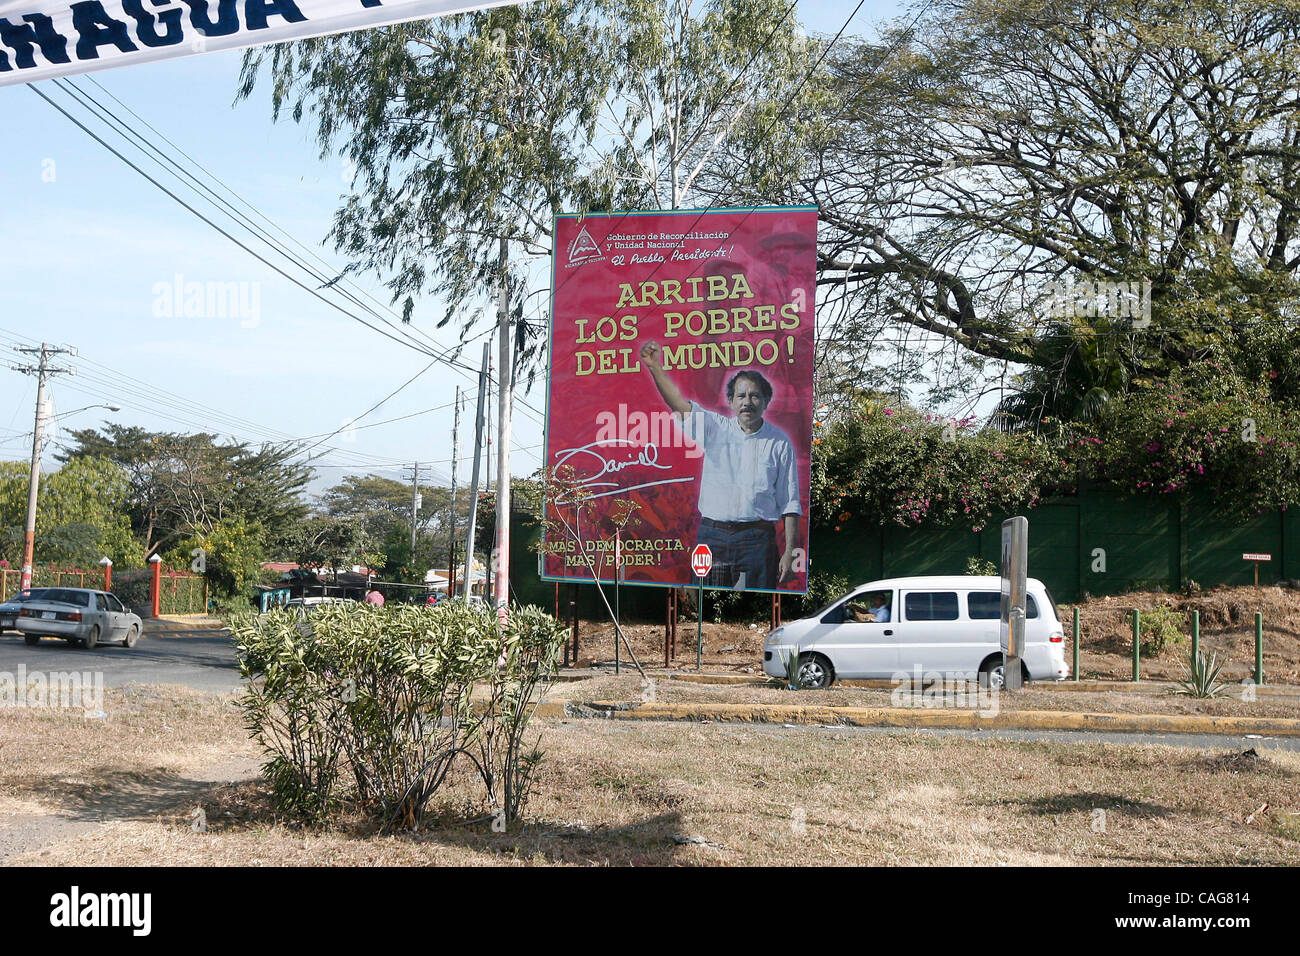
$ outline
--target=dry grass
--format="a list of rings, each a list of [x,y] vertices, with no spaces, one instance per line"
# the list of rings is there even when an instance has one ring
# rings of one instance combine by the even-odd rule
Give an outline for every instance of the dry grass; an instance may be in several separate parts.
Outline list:
[[[457,824],[459,792],[447,793],[441,823],[419,834],[377,838],[365,822],[345,819],[335,829],[304,831],[275,820],[255,771],[256,757],[227,699],[170,690],[108,692],[109,725],[54,711],[0,711],[0,819],[22,807],[72,819],[99,812],[105,824],[9,862],[23,864],[355,865],[368,864],[992,864],[1300,864],[1300,755],[1271,751],[1253,757],[1150,746],[1011,742],[909,733],[853,733],[814,729],[573,720],[540,722],[547,756],[525,826],[506,834]],[[201,786],[215,768],[242,762],[244,779],[236,784]],[[206,809],[208,833],[193,831],[190,814],[197,804]]]
[[[705,702],[791,704],[818,706],[890,707],[892,690],[836,685],[826,691],[806,690],[794,692],[775,686],[701,684],[675,679],[652,679],[653,688],[638,676],[603,675],[558,685],[551,695],[581,702],[612,701]],[[1078,711],[1102,713],[1272,717],[1300,718],[1300,697],[1259,696],[1253,703],[1240,700],[1240,695],[1204,700],[1177,695],[1163,689],[1139,690],[1076,691],[1056,689],[1035,689],[1031,687],[1016,693],[1002,693],[997,696],[997,707],[1003,711]],[[988,707],[987,698],[979,698],[973,685],[966,693],[965,709],[982,710]]]

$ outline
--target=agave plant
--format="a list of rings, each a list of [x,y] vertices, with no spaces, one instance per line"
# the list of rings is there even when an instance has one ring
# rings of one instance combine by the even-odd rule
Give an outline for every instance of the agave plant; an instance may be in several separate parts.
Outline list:
[[[1223,664],[1217,661],[1217,654],[1211,654],[1209,658],[1200,650],[1189,656],[1188,662],[1183,665],[1184,676],[1176,682],[1178,688],[1177,693],[1199,698],[1216,698],[1226,689],[1224,683],[1218,679]]]
[[[799,690],[802,685],[800,674],[800,650],[796,647],[788,651],[783,658],[787,688],[791,690]]]

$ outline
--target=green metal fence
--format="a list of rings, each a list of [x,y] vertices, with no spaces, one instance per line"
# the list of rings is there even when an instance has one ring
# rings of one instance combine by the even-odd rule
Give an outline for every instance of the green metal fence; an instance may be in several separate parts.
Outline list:
[[[1202,587],[1253,584],[1255,565],[1242,559],[1243,553],[1267,552],[1273,559],[1259,566],[1260,584],[1300,579],[1300,508],[1262,514],[1237,523],[1215,514],[1207,498],[1123,497],[1110,492],[1084,488],[1077,498],[1055,499],[1025,512],[1030,524],[1029,573],[1045,582],[1058,601],[1074,602],[1085,594],[1104,595],[1143,589],[1179,590],[1194,582]],[[920,529],[882,528],[864,523],[845,523],[839,533],[815,528],[811,542],[812,570],[837,573],[859,583],[882,577],[963,573],[971,556],[998,563],[1000,552],[1000,517],[977,532],[966,528]]]

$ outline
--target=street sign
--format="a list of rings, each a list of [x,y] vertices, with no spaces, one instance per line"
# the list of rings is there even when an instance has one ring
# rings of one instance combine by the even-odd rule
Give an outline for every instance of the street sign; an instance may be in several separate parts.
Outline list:
[[[1259,586],[1259,562],[1271,562],[1273,556],[1269,553],[1243,553],[1242,560],[1254,562],[1254,579],[1255,586]]]
[[[1009,690],[1019,690],[1022,685],[1022,659],[1024,647],[1027,600],[1027,554],[1028,522],[1024,516],[1009,518],[1002,524],[1000,641],[1004,664],[1003,687]]]
[[[710,547],[705,544],[698,544],[692,552],[691,559],[691,566],[694,573],[697,577],[704,578],[709,574],[713,563],[713,557]]]

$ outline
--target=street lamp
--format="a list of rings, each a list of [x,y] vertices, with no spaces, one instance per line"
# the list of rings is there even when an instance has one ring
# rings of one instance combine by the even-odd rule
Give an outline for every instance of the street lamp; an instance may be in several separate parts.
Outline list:
[[[25,530],[23,561],[20,583],[20,589],[28,589],[32,585],[36,515],[40,476],[40,461],[47,407],[44,391],[44,377],[39,383],[30,475]],[[103,403],[74,410],[51,418],[59,418],[92,408],[102,407],[115,412],[121,409],[119,405]]]
[[[84,411],[95,408],[103,408],[113,412],[121,411],[121,405],[110,403],[100,403],[86,406],[49,417],[48,421],[53,421]]]

